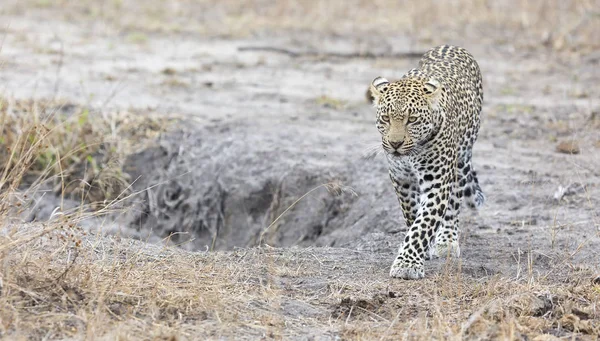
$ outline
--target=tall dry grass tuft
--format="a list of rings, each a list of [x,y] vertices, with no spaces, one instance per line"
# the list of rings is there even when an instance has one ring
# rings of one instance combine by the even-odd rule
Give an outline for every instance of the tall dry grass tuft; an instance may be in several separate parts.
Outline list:
[[[126,197],[129,181],[123,166],[127,155],[146,146],[168,126],[167,120],[123,112],[108,114],[95,113],[77,106],[46,101],[20,101],[0,98],[0,338],[19,339],[52,339],[68,337],[88,338],[105,333],[104,324],[109,317],[104,305],[107,290],[120,287],[115,285],[137,261],[120,263],[112,252],[106,252],[101,256],[112,260],[107,264],[120,270],[109,274],[105,265],[97,265],[96,240],[77,225],[83,220],[106,214]],[[64,211],[58,206],[47,221],[25,222],[23,218],[32,198],[49,185],[56,196],[66,196],[81,199],[81,209]],[[109,301],[114,298],[111,291]]]
[[[167,119],[133,114],[125,111],[108,113],[91,111],[86,108],[66,103],[47,101],[0,99],[0,171],[2,175],[1,186],[16,190],[23,180],[25,186],[39,185],[43,181],[54,193],[89,203],[97,203],[108,202],[124,194],[127,190],[131,179],[123,168],[128,155],[144,147],[167,127]]]

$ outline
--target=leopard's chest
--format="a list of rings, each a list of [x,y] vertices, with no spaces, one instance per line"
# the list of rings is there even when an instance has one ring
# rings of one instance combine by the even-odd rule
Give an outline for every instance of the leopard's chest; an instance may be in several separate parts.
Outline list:
[[[407,182],[417,181],[417,177],[419,170],[418,164],[414,158],[408,156],[404,157],[396,157],[387,155],[390,176],[397,180],[409,181]]]

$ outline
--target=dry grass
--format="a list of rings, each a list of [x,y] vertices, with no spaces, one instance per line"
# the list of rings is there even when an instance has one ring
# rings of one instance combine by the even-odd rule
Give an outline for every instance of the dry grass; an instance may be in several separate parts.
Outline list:
[[[192,253],[127,240],[87,236],[62,219],[50,225],[30,225],[15,229],[5,227],[1,242],[2,268],[0,306],[0,335],[14,339],[110,339],[127,340],[150,339],[182,340],[231,338],[236,339],[285,339],[306,334],[340,336],[344,339],[376,340],[489,339],[515,340],[519,339],[552,340],[551,335],[562,336],[577,335],[577,339],[596,339],[600,329],[600,286],[591,284],[589,271],[561,268],[553,269],[569,275],[560,282],[548,281],[542,277],[526,277],[517,280],[495,276],[478,279],[464,276],[453,266],[422,281],[395,281],[371,272],[374,266],[383,266],[386,260],[375,258],[370,254],[341,249],[317,249],[289,250],[266,248],[244,250],[228,253]]]
[[[80,221],[105,214],[122,201],[129,187],[128,177],[122,168],[127,155],[147,146],[153,138],[167,127],[167,119],[122,112],[109,114],[95,112],[76,106],[47,101],[20,101],[1,99],[0,107],[0,221],[0,337],[14,339],[64,338],[77,328],[63,318],[71,315],[75,311],[95,314],[94,310],[75,309],[76,298],[90,283],[79,278],[67,288],[61,284],[76,265],[80,254],[87,258],[94,254],[85,249],[90,240],[79,226]],[[83,207],[92,202],[95,211],[79,209],[69,212],[55,211],[49,221],[31,224],[23,223],[20,217],[31,203],[31,198],[48,183],[52,185],[57,195],[80,197]],[[95,334],[94,329],[86,329],[90,336]]]
[[[3,175],[0,188],[5,189],[7,182],[24,180],[23,186],[37,185],[43,180],[56,193],[86,202],[98,203],[112,200],[126,193],[131,180],[122,168],[128,155],[145,147],[160,133],[165,129],[167,120],[149,115],[132,114],[126,111],[116,112],[95,112],[83,107],[65,103],[46,101],[20,101],[0,98],[0,171]]]
[[[65,0],[41,2],[37,0],[13,1],[4,11],[17,14],[26,10],[49,11],[66,19],[88,25],[95,22],[110,23],[115,29],[128,31],[137,36],[144,36],[139,32],[182,32],[212,36],[244,36],[264,32],[299,31],[361,36],[365,34],[405,36],[427,44],[436,44],[453,37],[460,36],[476,38],[468,34],[476,31],[479,44],[489,40],[501,42],[518,42],[530,46],[546,46],[556,50],[593,51],[599,47],[596,35],[600,30],[600,2],[596,0],[553,1],[537,0],[488,1],[484,0],[438,1],[430,0],[422,1],[364,0],[336,1],[318,0],[265,2],[261,0],[239,1],[230,0],[222,1],[216,6],[214,1],[163,1],[159,0],[145,1],[133,0],[101,1],[89,0],[74,2]]]

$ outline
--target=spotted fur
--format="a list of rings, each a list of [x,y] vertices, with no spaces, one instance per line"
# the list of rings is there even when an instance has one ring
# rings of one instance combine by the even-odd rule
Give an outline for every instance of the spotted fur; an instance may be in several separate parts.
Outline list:
[[[480,114],[483,100],[482,79],[478,64],[469,52],[459,47],[444,45],[432,49],[423,55],[419,63],[419,68],[411,70],[398,81],[390,82],[380,76],[372,82],[370,90],[377,113],[377,128],[382,136],[382,143],[389,165],[389,175],[398,198],[409,230],[390,270],[390,276],[407,279],[416,279],[424,277],[424,260],[432,256],[459,256],[458,228],[460,207],[463,200],[473,209],[482,205],[485,199],[471,162],[473,144],[476,140],[480,124]]]

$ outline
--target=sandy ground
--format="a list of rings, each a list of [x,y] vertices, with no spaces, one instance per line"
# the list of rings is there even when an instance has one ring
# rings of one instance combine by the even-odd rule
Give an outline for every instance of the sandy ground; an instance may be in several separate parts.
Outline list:
[[[161,185],[141,194],[134,210],[103,229],[156,243],[175,232],[170,241],[190,251],[213,249],[224,251],[255,246],[262,240],[273,247],[308,247],[323,263],[297,284],[318,293],[320,284],[339,278],[369,285],[369,278],[402,291],[402,284],[386,277],[405,230],[399,207],[388,179],[385,158],[372,152],[380,138],[374,126],[374,109],[364,100],[368,83],[377,76],[395,79],[417,64],[418,59],[400,54],[425,51],[432,44],[412,43],[402,37],[382,38],[337,36],[306,33],[274,35],[262,38],[205,38],[188,35],[147,34],[139,38],[114,34],[109,29],[71,24],[60,19],[5,15],[0,17],[3,27],[0,57],[0,92],[15,98],[55,97],[95,108],[131,108],[181,116],[186,124],[161,138],[159,146],[131,157],[127,166],[139,190],[162,181]],[[480,136],[474,150],[474,163],[488,201],[478,212],[464,211],[462,218],[460,273],[467,278],[484,281],[496,276],[520,280],[527,273],[555,284],[579,271],[600,274],[600,91],[600,59],[592,54],[557,55],[548,50],[520,50],[507,43],[495,46],[459,38],[449,42],[468,48],[481,65],[485,95]],[[309,318],[333,312],[291,300],[278,309]],[[321,187],[304,198],[268,230],[264,229],[297,199],[317,186],[333,182],[344,186],[340,195]],[[444,260],[426,263],[427,278],[443,273]],[[577,143],[580,153],[573,155],[556,151],[561,142]],[[395,57],[362,58],[348,56],[375,50]],[[250,50],[246,47],[275,47],[297,52],[294,56],[278,51]],[[335,336],[325,329],[305,331],[326,339]],[[294,248],[289,251],[302,255],[303,250]]]

